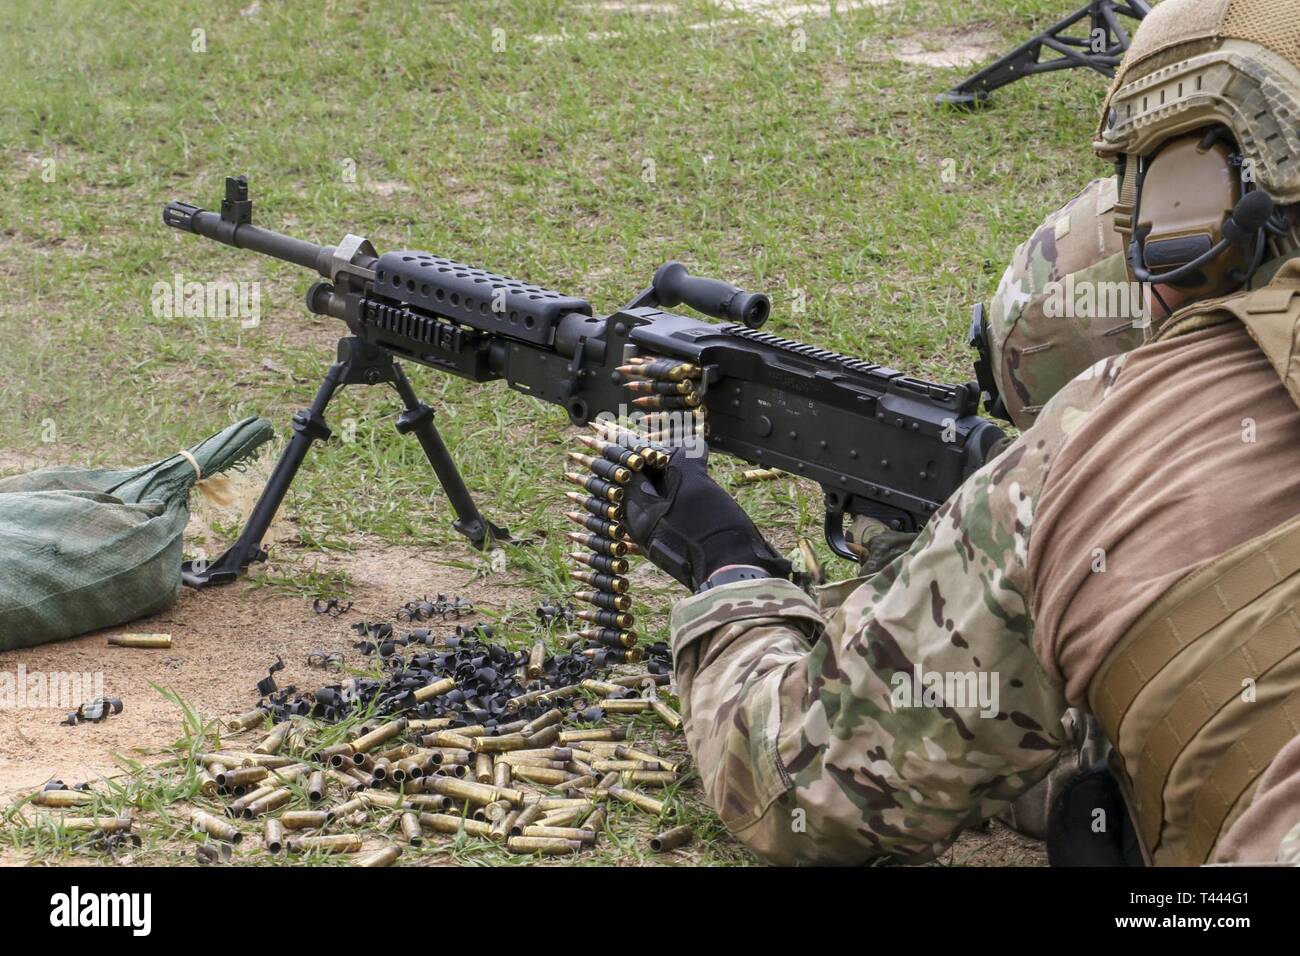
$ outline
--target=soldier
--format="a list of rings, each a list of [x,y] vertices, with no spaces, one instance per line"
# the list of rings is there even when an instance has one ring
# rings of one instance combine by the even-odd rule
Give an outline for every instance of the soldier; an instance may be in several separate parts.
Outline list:
[[[703,462],[675,452],[663,476],[635,478],[625,497],[628,532],[654,562],[697,592],[673,609],[673,646],[687,735],[709,798],[730,830],[763,856],[778,862],[859,863],[882,857],[921,862],[939,855],[962,830],[996,814],[1050,772],[1067,737],[1061,718],[1070,706],[1092,713],[1114,745],[1113,762],[1145,859],[1159,865],[1300,860],[1300,356],[1292,353],[1300,328],[1300,46],[1287,5],[1270,0],[1165,0],[1141,25],[1106,101],[1097,150],[1120,168],[1113,214],[1131,278],[1179,292],[1149,344],[1088,367],[1045,404],[1032,427],[955,493],[903,555],[860,585],[829,615],[785,577],[789,570],[734,501],[707,477]]]

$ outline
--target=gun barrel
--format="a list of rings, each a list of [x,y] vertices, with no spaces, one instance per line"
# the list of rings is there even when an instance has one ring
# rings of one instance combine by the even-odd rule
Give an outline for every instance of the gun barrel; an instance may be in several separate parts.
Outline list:
[[[171,201],[164,206],[163,222],[168,226],[190,232],[238,248],[246,249],[312,269],[328,277],[328,264],[334,248],[298,239],[246,222],[233,222],[222,218],[220,214],[181,201]]]

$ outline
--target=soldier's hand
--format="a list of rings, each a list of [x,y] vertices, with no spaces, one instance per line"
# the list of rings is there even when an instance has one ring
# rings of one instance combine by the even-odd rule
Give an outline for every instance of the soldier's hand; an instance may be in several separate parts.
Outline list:
[[[789,577],[791,566],[767,543],[739,504],[707,475],[704,455],[689,457],[685,448],[678,448],[662,470],[637,473],[625,488],[624,511],[628,534],[652,562],[690,589],[698,591],[711,574],[722,568],[735,565],[758,567],[774,577]]]
[[[852,549],[859,557],[860,572],[865,576],[873,575],[882,570],[900,555],[907,552],[918,535],[913,532],[901,532],[892,530],[876,519],[860,516],[855,520],[853,532],[855,540]]]

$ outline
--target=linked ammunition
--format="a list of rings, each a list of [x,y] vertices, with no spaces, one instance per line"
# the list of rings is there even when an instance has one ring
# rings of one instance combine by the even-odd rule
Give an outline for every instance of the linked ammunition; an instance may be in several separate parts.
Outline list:
[[[547,855],[562,855],[576,852],[582,848],[583,844],[578,841],[545,837],[518,836],[508,838],[507,847],[511,852],[520,853],[533,853]]]
[[[594,475],[607,481],[620,485],[626,485],[631,479],[633,471],[603,457],[596,457],[576,452],[568,452],[567,456],[569,460],[588,468]]]
[[[480,783],[492,783],[494,778],[493,763],[493,758],[491,754],[486,752],[481,752],[476,755],[475,762],[475,769],[474,773],[476,781]]]
[[[170,649],[172,645],[172,638],[170,634],[152,634],[131,633],[107,637],[107,645],[131,648],[156,649]]]
[[[700,403],[700,397],[694,393],[679,396],[667,395],[648,395],[632,399],[631,403],[635,406],[651,410],[683,410],[697,407]]]
[[[278,853],[284,846],[284,830],[283,826],[278,818],[268,816],[264,821],[263,844],[266,850],[273,854]]]
[[[625,367],[630,370],[624,374],[641,377],[669,381],[696,380],[702,378],[702,371],[699,366],[676,359],[643,357],[633,360],[630,366],[620,367],[618,371],[623,372]]]
[[[613,592],[617,594],[625,593],[628,589],[629,583],[627,578],[615,575],[603,574],[598,572],[572,571],[569,575],[571,579],[587,585],[601,591]]]
[[[326,811],[298,810],[284,812],[280,817],[281,824],[286,830],[315,829],[326,826],[330,819],[330,814]]]
[[[525,672],[528,678],[533,679],[540,678],[544,672],[546,653],[546,643],[542,640],[538,640],[533,645],[530,651],[526,666]]]
[[[255,753],[271,755],[278,754],[282,748],[292,726],[289,722],[285,721],[275,727],[254,749]]]
[[[650,843],[650,849],[654,852],[666,852],[687,845],[693,838],[693,829],[689,826],[683,825],[666,830],[651,838]]]
[[[589,436],[578,436],[578,441],[587,447],[597,452],[603,457],[635,472],[642,470],[645,464],[644,458],[632,451],[615,444],[611,444]]]
[[[267,795],[260,798],[244,807],[242,815],[247,818],[254,818],[279,808],[292,799],[293,795],[292,791],[286,788],[280,788]]]
[[[214,838],[232,844],[239,844],[243,838],[242,832],[226,821],[196,808],[191,811],[191,821],[192,827],[203,831]]]
[[[407,722],[405,718],[398,718],[352,741],[351,747],[354,752],[363,753],[374,748],[400,734],[406,730]]]
[[[631,608],[631,598],[624,594],[616,594],[605,591],[584,591],[576,591],[572,596],[577,601],[594,605],[600,608],[609,610],[626,611]]]
[[[564,476],[566,481],[584,488],[591,495],[616,503],[622,501],[624,494],[624,490],[619,484],[594,475],[584,475],[572,472],[565,472]],[[618,535],[609,535],[614,538]]]
[[[401,855],[402,851],[401,847],[394,844],[389,844],[383,848],[356,860],[354,865],[358,867],[372,868],[387,867],[393,865]]]
[[[623,385],[631,394],[638,395],[682,396],[696,393],[694,386],[690,381],[676,381],[632,380]]]
[[[628,790],[620,786],[611,786],[608,791],[610,795],[623,802],[636,807],[649,814],[669,818],[676,815],[675,809],[663,801],[648,796],[633,790]]]
[[[680,729],[682,722],[680,715],[664,702],[658,699],[651,699],[651,707],[658,716],[671,728],[675,730]]]
[[[626,574],[630,568],[629,562],[623,558],[617,558],[604,555],[581,552],[570,552],[569,557],[576,562],[591,568],[599,572],[618,575]]]
[[[633,626],[635,620],[632,614],[623,612],[606,610],[589,610],[583,609],[575,612],[575,617],[581,620],[593,623],[600,627],[606,628],[629,629]]]
[[[455,834],[464,829],[467,834],[485,837],[490,837],[491,826],[484,822],[443,813],[421,813],[418,818],[422,826],[440,833]]]
[[[410,846],[420,846],[423,841],[423,833],[418,814],[412,811],[407,811],[400,814],[400,827],[403,837]]]
[[[616,541],[622,538],[625,532],[624,526],[620,522],[606,520],[593,515],[572,511],[564,513],[568,519],[596,535]]]
[[[287,849],[291,852],[308,852],[315,851],[327,853],[352,853],[357,852],[362,848],[363,842],[362,837],[357,834],[335,834],[315,836],[301,837],[288,840]]]
[[[579,636],[585,640],[597,642],[603,646],[617,648],[627,648],[636,644],[639,636],[633,631],[603,628],[583,629],[578,632]]]
[[[565,534],[567,539],[583,546],[597,553],[617,557],[623,556],[629,552],[627,546],[623,541],[610,539],[598,533],[586,534],[570,532]]]

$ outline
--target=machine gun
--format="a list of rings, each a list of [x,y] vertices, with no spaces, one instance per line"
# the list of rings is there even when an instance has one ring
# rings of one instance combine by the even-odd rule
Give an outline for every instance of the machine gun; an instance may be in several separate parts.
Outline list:
[[[184,202],[169,202],[162,211],[165,225],[313,269],[322,276],[305,294],[309,311],[343,320],[349,330],[310,407],[294,415],[292,436],[236,543],[212,564],[186,563],[183,579],[193,587],[230,582],[267,554],[260,543],[310,445],[331,435],[323,414],[332,396],[344,385],[392,385],[404,404],[396,430],[417,436],[457,516],[454,527],[480,549],[510,538],[507,531],[483,518],[433,423],[433,410],[419,400],[397,359],[410,361],[478,382],[504,380],[509,387],[564,408],[574,425],[621,413],[629,400],[619,368],[639,355],[691,362],[700,369],[699,395],[707,416],[705,435],[710,449],[818,482],[825,493],[825,537],[834,553],[854,560],[843,533],[844,514],[872,515],[896,530],[917,530],[962,482],[982,465],[1004,432],[976,414],[981,394],[977,384],[943,385],[760,331],[770,312],[770,300],[715,280],[690,276],[677,262],[659,268],[650,286],[612,315],[597,315],[587,301],[421,251],[378,253],[367,239],[349,234],[336,246],[318,245],[254,226],[246,177],[229,178],[219,214]],[[681,302],[726,324],[701,321],[667,311]]]

